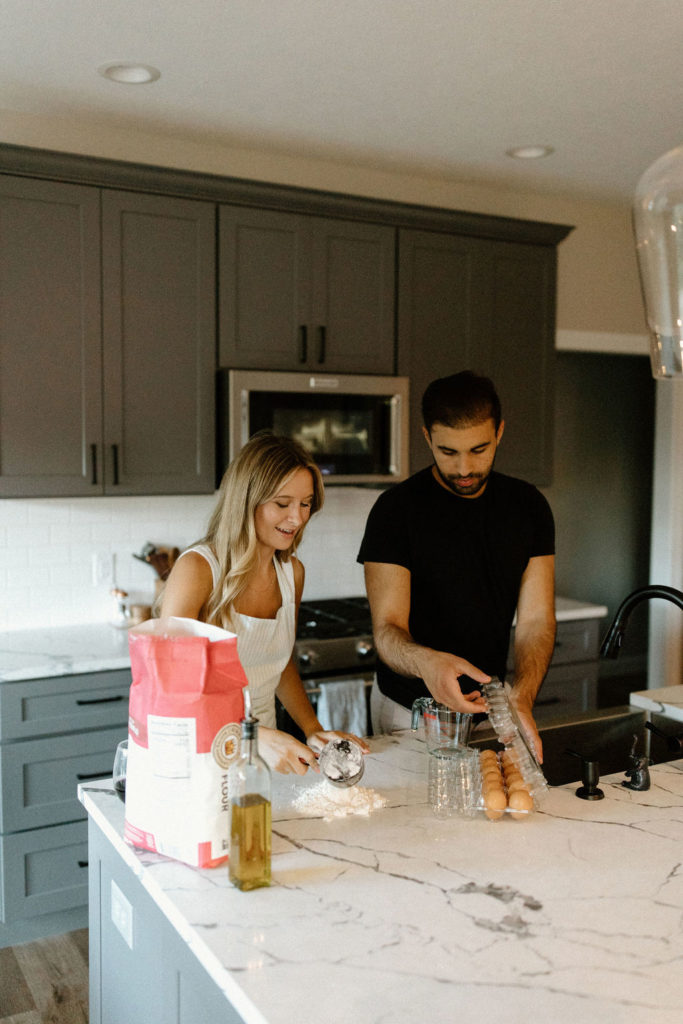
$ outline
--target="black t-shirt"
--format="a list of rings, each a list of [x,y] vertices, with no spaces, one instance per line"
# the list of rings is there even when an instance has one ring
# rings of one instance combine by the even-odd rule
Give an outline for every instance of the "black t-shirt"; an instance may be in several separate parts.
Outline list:
[[[399,564],[411,572],[409,632],[417,643],[461,656],[486,673],[504,679],[511,626],[515,613],[521,579],[530,557],[554,554],[554,524],[551,509],[542,494],[531,484],[492,471],[483,494],[477,498],[462,498],[437,483],[429,467],[381,494],[370,513],[357,561]],[[380,660],[377,668],[378,685],[383,693],[409,708],[416,697],[429,694],[423,681],[398,675]],[[461,676],[460,687],[465,693],[477,688],[474,682]]]

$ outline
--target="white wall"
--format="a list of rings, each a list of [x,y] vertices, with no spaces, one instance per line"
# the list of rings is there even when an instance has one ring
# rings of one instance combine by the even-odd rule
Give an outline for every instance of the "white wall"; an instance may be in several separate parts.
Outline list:
[[[109,593],[111,584],[93,584],[92,559],[96,553],[108,559],[115,555],[117,584],[138,600],[149,603],[153,592],[154,573],[151,567],[131,557],[147,542],[185,547],[203,533],[215,501],[215,496],[155,497],[7,500],[0,502],[0,630],[108,621],[115,612],[115,604]],[[299,553],[306,567],[305,598],[364,594],[362,570],[355,561],[367,514],[378,492],[361,488],[328,488],[324,510],[311,523]]]

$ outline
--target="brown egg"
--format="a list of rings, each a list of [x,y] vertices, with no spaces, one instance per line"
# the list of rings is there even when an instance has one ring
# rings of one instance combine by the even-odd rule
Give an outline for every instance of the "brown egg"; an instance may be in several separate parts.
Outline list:
[[[523,779],[520,773],[517,769],[511,769],[505,771],[505,775],[506,785],[514,781]]]
[[[500,771],[497,766],[493,765],[485,765],[481,770],[482,778],[484,778],[491,775],[502,780],[502,776]]]
[[[483,781],[482,786],[482,791],[485,795],[489,792],[493,791],[504,792],[502,781],[490,778]]]
[[[487,792],[484,797],[484,807],[486,816],[491,820],[498,820],[503,814],[507,805],[507,799],[503,791],[492,789]]]
[[[512,780],[506,779],[506,787],[509,794],[518,791],[523,791],[528,792],[527,787],[523,779],[520,777],[518,778],[513,778]]]
[[[485,749],[480,752],[480,760],[483,762],[490,761],[497,762],[497,755],[493,750],[489,749]]]
[[[509,795],[509,805],[511,809],[511,815],[513,819],[520,820],[527,818],[529,814],[533,809],[533,800],[530,794],[525,790],[517,790]]]

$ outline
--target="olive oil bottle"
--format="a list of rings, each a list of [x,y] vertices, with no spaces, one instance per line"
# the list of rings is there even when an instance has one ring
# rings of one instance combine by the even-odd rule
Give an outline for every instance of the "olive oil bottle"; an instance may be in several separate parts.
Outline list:
[[[269,768],[258,752],[258,720],[250,715],[241,720],[241,755],[229,769],[228,784],[230,807],[229,879],[238,889],[247,890],[271,884],[271,781]]]

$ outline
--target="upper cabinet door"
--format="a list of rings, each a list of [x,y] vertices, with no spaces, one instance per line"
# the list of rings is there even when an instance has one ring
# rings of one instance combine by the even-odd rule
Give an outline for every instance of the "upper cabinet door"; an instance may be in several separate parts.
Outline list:
[[[421,397],[429,381],[467,369],[492,377],[500,396],[506,427],[495,465],[500,470],[543,486],[552,482],[552,435],[555,284],[556,252],[554,247],[405,230],[399,233],[399,372],[411,379],[411,472],[430,464],[431,457],[422,435]]]
[[[390,227],[341,220],[310,218],[313,290],[310,314],[308,368],[338,373],[394,374],[395,367],[395,230]]]
[[[102,197],[103,319],[105,400],[104,417],[106,493],[119,494],[206,493],[215,488],[214,398],[215,346],[215,206],[196,201],[106,190]]]
[[[223,205],[219,209],[219,362],[220,367],[282,370],[305,369],[308,356],[307,318],[310,305],[310,266],[309,239],[302,227],[302,217],[284,213]]]
[[[219,362],[222,367],[329,372],[394,373],[394,347],[395,232],[393,228],[341,220],[236,207],[220,207],[219,325]]]
[[[80,496],[102,493],[101,408],[100,258],[99,251],[100,225],[99,189],[5,176],[0,177],[0,496]]]

